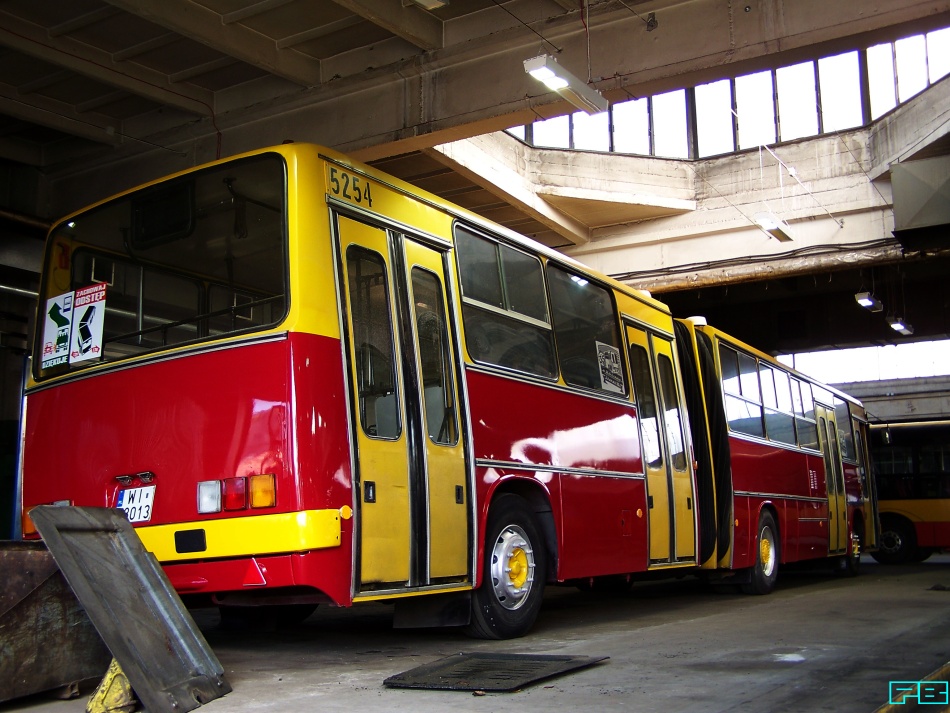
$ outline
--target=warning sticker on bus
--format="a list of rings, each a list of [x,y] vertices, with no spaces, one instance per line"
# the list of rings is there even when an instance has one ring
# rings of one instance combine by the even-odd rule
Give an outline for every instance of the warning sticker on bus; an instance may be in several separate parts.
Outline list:
[[[47,300],[43,352],[40,366],[44,369],[69,363],[75,363],[101,357],[105,310],[106,284],[95,284],[84,288],[57,296]]]
[[[596,346],[602,389],[617,393],[624,393],[624,385],[620,353],[619,349],[611,345],[595,341]]]
[[[70,341],[70,327],[72,319],[72,307],[73,293],[70,292],[47,300],[45,314],[43,354],[41,360],[41,365],[44,369],[68,363]]]

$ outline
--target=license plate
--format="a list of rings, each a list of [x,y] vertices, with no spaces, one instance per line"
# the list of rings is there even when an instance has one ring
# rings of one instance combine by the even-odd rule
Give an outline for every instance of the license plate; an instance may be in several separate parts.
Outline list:
[[[152,485],[142,487],[119,490],[116,507],[123,510],[130,522],[146,522],[151,520],[153,503],[156,486]]]

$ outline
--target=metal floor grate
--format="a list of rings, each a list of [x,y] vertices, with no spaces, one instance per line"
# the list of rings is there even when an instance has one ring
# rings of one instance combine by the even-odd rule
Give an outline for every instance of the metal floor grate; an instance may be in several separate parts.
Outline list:
[[[553,655],[471,653],[460,653],[387,678],[383,683],[390,687],[450,690],[473,690],[501,692],[513,691],[549,678],[592,665],[609,658],[605,656],[595,657]]]

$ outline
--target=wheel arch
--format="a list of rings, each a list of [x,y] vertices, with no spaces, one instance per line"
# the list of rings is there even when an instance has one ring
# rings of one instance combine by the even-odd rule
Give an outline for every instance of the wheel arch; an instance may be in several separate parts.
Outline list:
[[[784,559],[787,548],[784,539],[784,534],[786,530],[784,527],[784,521],[779,509],[773,501],[769,500],[765,500],[760,504],[754,520],[755,525],[752,531],[752,540],[751,545],[753,549],[758,546],[759,526],[763,513],[769,513],[773,520],[776,530],[775,536],[779,549],[779,554],[778,563],[785,563]]]
[[[495,488],[489,493],[485,506],[479,514],[479,536],[476,541],[477,547],[477,566],[475,586],[480,586],[483,575],[484,534],[490,510],[499,497],[510,494],[522,498],[527,504],[534,516],[541,534],[547,557],[546,581],[555,581],[558,569],[558,536],[553,506],[549,492],[535,479],[514,477],[499,481]]]

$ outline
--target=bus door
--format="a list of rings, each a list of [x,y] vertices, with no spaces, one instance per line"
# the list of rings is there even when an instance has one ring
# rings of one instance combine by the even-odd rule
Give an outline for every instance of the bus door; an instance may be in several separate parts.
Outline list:
[[[693,481],[686,438],[681,389],[674,366],[672,341],[629,324],[626,329],[641,432],[641,453],[647,482],[650,563],[655,566],[695,560],[696,552],[695,546],[696,530]]]
[[[446,253],[389,230],[340,215],[336,218],[343,269],[345,317],[348,345],[357,495],[357,590],[364,594],[464,581],[469,579],[469,500],[463,444],[460,435],[459,402],[455,368],[457,349],[448,317],[446,285]]]
[[[833,410],[816,403],[815,406],[824,463],[829,509],[829,553],[846,552],[850,546],[848,535],[847,501],[844,483],[843,464],[841,458],[836,421]]]

